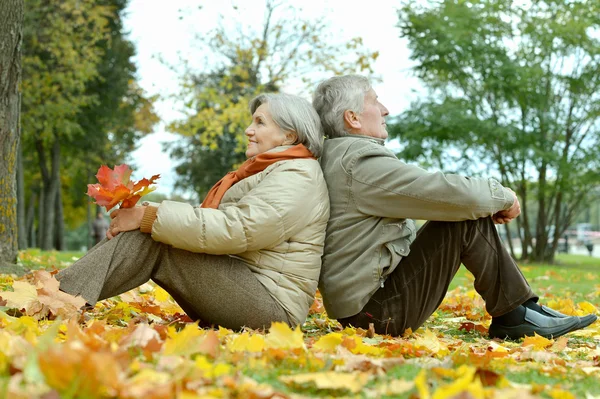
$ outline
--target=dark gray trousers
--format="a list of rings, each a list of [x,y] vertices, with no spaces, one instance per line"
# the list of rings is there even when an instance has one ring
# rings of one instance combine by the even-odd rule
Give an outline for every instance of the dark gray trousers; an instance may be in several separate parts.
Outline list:
[[[414,331],[422,325],[441,304],[451,282],[462,262],[475,278],[474,287],[485,301],[488,313],[493,316],[499,316],[509,312],[530,298],[537,299],[517,265],[502,244],[491,217],[460,222],[428,222],[419,231],[408,256],[402,259],[397,267],[387,279],[383,287],[377,290],[361,311],[356,315],[338,320],[344,326],[351,325],[368,329],[369,323],[374,323],[375,332],[399,336],[409,327]]]
[[[57,274],[61,290],[73,295],[80,295],[90,304],[94,305],[97,301],[115,296],[137,287],[151,279],[169,293],[187,314],[190,318],[201,321],[203,325],[218,325],[236,330],[244,326],[254,328],[268,328],[274,320],[289,323],[286,312],[273,298],[248,267],[241,261],[226,255],[217,256],[191,252],[171,247],[153,240],[150,235],[134,231],[119,234],[111,240],[104,239],[73,265]]]

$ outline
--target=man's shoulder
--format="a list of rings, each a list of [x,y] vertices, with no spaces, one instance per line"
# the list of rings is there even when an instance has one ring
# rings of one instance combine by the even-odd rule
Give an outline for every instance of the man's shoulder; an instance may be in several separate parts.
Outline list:
[[[323,156],[351,155],[368,151],[380,152],[385,155],[390,152],[383,144],[382,140],[361,136],[356,136],[350,135],[348,136],[330,139],[325,140],[324,145]]]

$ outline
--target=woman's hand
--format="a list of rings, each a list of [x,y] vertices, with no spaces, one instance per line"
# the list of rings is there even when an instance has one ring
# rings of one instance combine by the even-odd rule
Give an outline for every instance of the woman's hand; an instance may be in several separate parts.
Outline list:
[[[510,222],[520,215],[521,211],[520,203],[516,194],[512,189],[506,188],[513,193],[515,199],[513,205],[509,209],[503,210],[498,212],[492,216],[494,223],[499,224],[504,224]]]
[[[138,206],[138,207],[118,209],[114,211],[110,214],[111,219],[112,219],[106,235],[109,240],[118,235],[119,233],[139,229],[146,207],[144,206]]]

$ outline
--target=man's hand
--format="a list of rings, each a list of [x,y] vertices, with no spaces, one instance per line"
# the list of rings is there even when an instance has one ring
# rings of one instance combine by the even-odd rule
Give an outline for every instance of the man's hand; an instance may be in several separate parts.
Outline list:
[[[516,194],[512,189],[507,189],[513,193],[515,199],[513,205],[508,209],[500,211],[493,215],[492,216],[494,223],[498,224],[502,224],[509,223],[513,220],[520,215],[521,211],[520,203]]]
[[[109,240],[122,232],[135,230],[140,228],[141,223],[146,207],[144,206],[136,206],[138,207],[118,209],[114,211],[110,214],[111,220],[110,226],[106,234],[106,235]]]

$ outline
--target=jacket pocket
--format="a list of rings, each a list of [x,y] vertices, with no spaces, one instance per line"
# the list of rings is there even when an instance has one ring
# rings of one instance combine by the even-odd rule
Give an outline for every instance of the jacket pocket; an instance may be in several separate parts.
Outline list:
[[[379,265],[379,275],[382,282],[388,275],[394,271],[401,259],[409,254],[410,250],[410,245],[414,236],[414,224],[406,221],[390,223],[383,227],[383,244],[381,250],[381,255]]]

